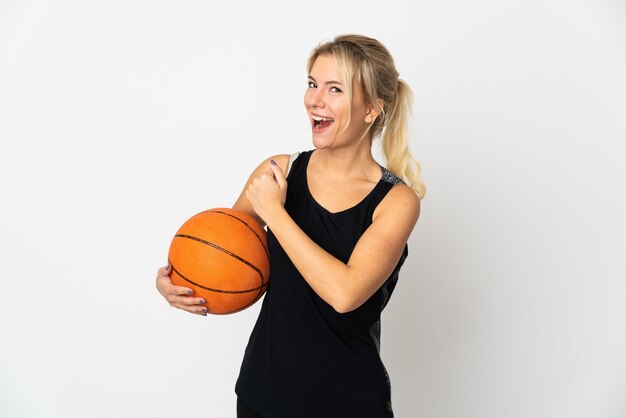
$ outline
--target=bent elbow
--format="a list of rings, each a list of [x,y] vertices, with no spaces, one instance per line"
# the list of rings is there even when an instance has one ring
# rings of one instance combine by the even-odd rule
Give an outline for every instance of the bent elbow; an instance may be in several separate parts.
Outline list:
[[[339,314],[345,314],[350,312],[354,309],[352,309],[350,307],[342,305],[331,305],[335,311]]]
[[[329,303],[338,314],[345,314],[355,310],[365,303],[369,296],[355,286],[344,286],[335,289],[333,293],[334,297]],[[350,279],[346,280],[350,282]]]
[[[332,303],[331,305],[336,312],[340,314],[345,314],[355,310],[364,303],[354,298],[343,297],[345,298],[340,298]]]

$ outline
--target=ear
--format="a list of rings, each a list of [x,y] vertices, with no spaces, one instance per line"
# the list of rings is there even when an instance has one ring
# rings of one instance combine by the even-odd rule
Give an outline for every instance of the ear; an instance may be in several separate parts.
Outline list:
[[[384,103],[382,99],[378,99],[375,105],[370,107],[368,107],[366,115],[364,121],[368,124],[369,124],[373,123],[380,114],[382,112],[384,105]]]

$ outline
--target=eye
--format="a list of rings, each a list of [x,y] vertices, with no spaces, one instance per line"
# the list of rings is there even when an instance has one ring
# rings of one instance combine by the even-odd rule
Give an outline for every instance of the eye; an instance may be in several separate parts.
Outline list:
[[[318,86],[314,83],[316,82],[310,81],[308,81],[308,87],[311,88],[315,88]]]
[[[333,93],[340,93],[343,91],[337,87],[333,86],[334,87],[331,87],[330,91]]]

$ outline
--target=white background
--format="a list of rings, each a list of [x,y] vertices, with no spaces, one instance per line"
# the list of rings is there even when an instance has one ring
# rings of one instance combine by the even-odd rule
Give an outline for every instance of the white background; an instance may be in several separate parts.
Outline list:
[[[182,222],[201,210],[232,205],[251,170],[266,156],[313,148],[302,100],[306,85],[305,61],[315,44],[344,32],[375,36],[391,50],[400,73],[416,93],[411,148],[423,165],[423,178],[429,188],[397,289],[383,316],[382,355],[391,377],[396,417],[459,418],[626,418],[626,3],[617,0],[441,1],[256,2],[158,1],[4,1],[0,1],[0,250],[2,278],[0,312],[0,418],[164,417],[235,417],[234,387],[243,351],[261,304],[232,316],[196,317],[169,307],[153,287],[157,268],[164,264],[171,237]]]

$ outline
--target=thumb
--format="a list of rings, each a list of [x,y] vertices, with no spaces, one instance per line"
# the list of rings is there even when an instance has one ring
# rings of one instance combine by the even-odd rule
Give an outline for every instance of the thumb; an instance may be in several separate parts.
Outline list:
[[[170,264],[168,262],[168,265],[163,267],[159,269],[157,275],[157,279],[169,282],[171,282],[171,278],[169,276],[171,272],[172,269]]]
[[[284,189],[287,185],[287,183],[286,179],[282,170],[276,163],[274,160],[270,160],[270,165],[280,189]]]

